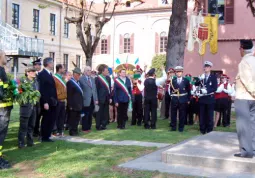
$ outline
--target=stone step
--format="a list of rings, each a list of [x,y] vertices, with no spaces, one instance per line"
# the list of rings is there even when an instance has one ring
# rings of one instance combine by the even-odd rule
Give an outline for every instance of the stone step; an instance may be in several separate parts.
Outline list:
[[[161,153],[163,163],[174,165],[181,165],[197,167],[212,168],[220,170],[227,170],[231,172],[242,172],[255,173],[255,158],[251,159],[242,158],[238,158],[233,156],[234,154],[239,152],[238,142],[236,133],[218,132],[213,132],[206,135],[196,137],[184,143],[179,144]]]

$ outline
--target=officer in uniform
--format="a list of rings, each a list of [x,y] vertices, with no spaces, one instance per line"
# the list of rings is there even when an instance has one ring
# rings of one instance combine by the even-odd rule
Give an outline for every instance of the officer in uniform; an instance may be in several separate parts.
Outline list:
[[[38,137],[40,134],[40,130],[39,132],[41,118],[42,114],[41,113],[41,109],[39,101],[36,106],[36,118],[34,130],[33,136],[36,137]],[[39,73],[42,69],[42,65],[41,60],[40,58],[32,62],[33,66],[36,70],[36,80],[39,85],[38,76]]]
[[[198,91],[199,98],[200,112],[200,132],[203,134],[209,133],[209,132],[213,131],[214,123],[214,119],[213,121],[214,116],[214,112],[215,100],[214,93],[216,92],[217,88],[217,79],[215,75],[211,74],[211,69],[213,65],[210,61],[205,61],[204,64],[204,75],[203,73],[200,77],[201,85],[200,87],[202,88]]]
[[[175,69],[176,75],[177,77],[173,79],[172,80],[170,84],[171,86],[171,98],[172,96],[171,103],[171,122],[170,127],[171,125],[171,130],[169,131],[176,131],[177,119],[177,112],[178,110],[179,120],[179,124],[178,128],[179,132],[183,132],[184,128],[185,119],[187,114],[187,108],[190,101],[191,95],[190,83],[187,79],[182,76],[183,74],[183,67],[179,66],[178,65]]]
[[[25,136],[26,138],[28,147],[32,147],[34,144],[33,137],[33,133],[36,117],[36,105],[33,104],[29,102],[28,103],[22,104],[20,106],[20,124],[18,136],[18,147],[20,148],[24,148],[25,146]],[[33,66],[28,64],[27,67],[26,71],[25,69],[25,74],[26,78],[21,80],[22,83],[28,83],[32,86],[33,90],[39,90],[37,81],[35,80],[36,76],[36,70]]]
[[[2,157],[2,152],[1,152],[3,147],[2,146],[4,141],[7,134],[8,126],[10,118],[11,111],[13,107],[12,101],[9,99],[4,97],[5,91],[9,86],[8,85],[8,79],[5,70],[4,66],[7,63],[5,53],[2,51],[0,51],[0,169],[3,169],[10,168],[10,164],[5,160]]]

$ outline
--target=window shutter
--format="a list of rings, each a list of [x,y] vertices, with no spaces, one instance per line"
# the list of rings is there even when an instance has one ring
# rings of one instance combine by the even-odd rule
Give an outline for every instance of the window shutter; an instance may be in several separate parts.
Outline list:
[[[225,0],[225,24],[234,24],[234,0]]]
[[[155,36],[155,53],[158,54],[159,50],[159,35],[156,31]]]
[[[110,52],[111,46],[110,48],[111,42],[111,35],[109,35],[107,39],[107,54],[108,54],[112,53]]]
[[[124,51],[123,38],[123,37],[120,33],[119,40],[119,52],[121,55]]]
[[[133,54],[134,54],[134,32],[131,36],[130,41],[130,53]]]
[[[100,54],[101,46],[101,39],[100,39],[97,45],[95,52],[96,55],[99,55]]]

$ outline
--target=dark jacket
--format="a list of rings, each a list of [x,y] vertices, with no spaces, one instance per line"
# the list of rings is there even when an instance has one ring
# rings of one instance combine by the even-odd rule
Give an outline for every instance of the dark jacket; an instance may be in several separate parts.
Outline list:
[[[147,78],[144,83],[144,98],[147,99],[157,99],[157,94],[158,88],[156,84],[156,80],[153,78]]]
[[[72,77],[72,79],[68,81],[66,85],[67,89],[67,104],[68,110],[75,111],[81,111],[83,107],[83,93],[81,88],[78,82],[76,82]]]
[[[36,105],[34,105],[30,103],[25,103],[27,104],[21,104],[20,107],[20,116],[23,117],[30,117],[32,115],[34,108],[35,110]],[[31,82],[31,86],[32,85],[34,90],[38,90],[39,89],[38,86],[38,82],[36,80],[32,81],[30,81],[27,79],[23,80],[20,81],[22,82]]]
[[[56,106],[57,104],[57,93],[55,85],[55,82],[52,75],[50,75],[44,68],[38,75],[39,89],[39,90],[41,94],[41,105],[43,105],[47,103],[50,105],[48,106]]]
[[[129,98],[129,97],[119,84],[115,81],[114,84],[114,102],[117,103],[128,103],[132,98],[131,83],[130,79],[126,77],[126,81],[125,83],[126,87],[128,90],[128,92],[131,98]],[[120,78],[119,79],[123,82]]]
[[[98,99],[99,103],[104,104],[105,102],[109,102],[109,101],[111,98],[111,80],[109,76],[106,76],[106,80],[108,81],[110,90],[110,94],[109,91],[106,87],[98,77],[95,78],[96,87],[97,89]]]
[[[176,78],[172,79],[172,84],[174,88],[174,89],[179,90],[179,94],[182,95],[182,94],[186,94],[188,95],[179,96],[179,97],[175,95],[179,95],[178,94],[173,92],[172,94],[171,92],[172,98],[172,102],[187,103],[190,101],[191,95],[190,83],[187,79],[182,77],[182,80],[180,84],[178,84],[178,79]],[[173,89],[171,86],[171,91],[173,91]]]
[[[211,104],[215,103],[215,99],[214,94],[211,94],[212,93],[216,92],[217,88],[217,79],[215,75],[210,74],[210,75],[207,80],[207,83],[205,78],[203,81],[201,82],[203,82],[208,94],[210,94],[212,95],[200,96],[199,103],[207,104]]]

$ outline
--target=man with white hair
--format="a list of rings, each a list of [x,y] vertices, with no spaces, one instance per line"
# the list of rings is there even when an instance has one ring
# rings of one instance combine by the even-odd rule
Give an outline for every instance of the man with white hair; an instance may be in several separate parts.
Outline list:
[[[236,79],[236,93],[235,108],[237,117],[236,122],[237,133],[239,142],[240,153],[233,155],[237,157],[248,158],[253,158],[255,151],[255,62],[253,42],[250,40],[240,40],[240,51],[242,58],[241,62],[239,64],[238,69],[238,73]]]
[[[84,70],[84,74],[80,79],[80,84],[83,91],[83,107],[84,115],[82,118],[82,128],[83,132],[87,133],[91,131],[92,121],[92,117],[95,106],[96,105],[98,104],[97,87],[96,89],[95,79],[92,77],[91,76],[92,72],[91,67],[87,66],[86,66]]]

